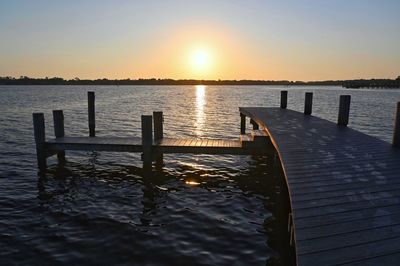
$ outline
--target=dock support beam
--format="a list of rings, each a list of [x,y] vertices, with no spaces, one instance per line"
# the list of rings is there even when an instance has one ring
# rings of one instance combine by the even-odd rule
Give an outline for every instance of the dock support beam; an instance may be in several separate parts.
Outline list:
[[[147,173],[151,172],[152,164],[152,154],[151,154],[153,138],[153,134],[152,127],[153,119],[151,115],[143,115],[141,116],[142,138],[143,154],[142,158],[143,162],[143,169],[145,173]]]
[[[153,112],[154,132],[154,140],[161,140],[163,137],[163,112],[159,111],[160,112]]]
[[[287,101],[288,95],[288,91],[281,91],[281,97],[280,108],[285,109],[287,108]]]
[[[400,102],[398,102],[397,105],[396,113],[395,118],[395,124],[394,129],[393,140],[392,142],[393,146],[398,147],[400,146]]]
[[[312,111],[313,97],[313,93],[311,92],[307,92],[305,93],[305,97],[304,114],[307,115],[311,115]]]
[[[42,113],[33,113],[33,118],[34,136],[36,147],[37,161],[38,167],[40,172],[45,171],[45,170],[47,166],[46,158],[45,139],[45,127],[44,114]]]
[[[64,137],[65,133],[64,128],[64,118],[63,111],[61,110],[53,110],[53,117],[54,129],[54,133],[56,138]],[[57,152],[57,157],[59,162],[65,162],[65,151],[61,151]]]
[[[93,91],[89,91],[88,94],[88,118],[89,132],[89,136],[91,137],[95,137],[95,94]]]
[[[154,134],[154,139],[155,141],[159,141],[162,140],[163,136],[163,112],[159,111],[160,112],[153,112],[153,116]],[[155,165],[157,169],[162,169],[163,165],[163,153],[159,152],[155,154],[154,153],[155,161]]]
[[[259,129],[259,125],[252,119],[250,119],[250,123],[252,124],[253,128],[253,130],[258,130]]]
[[[339,109],[338,120],[337,124],[340,126],[347,126],[349,120],[350,104],[351,100],[351,96],[349,95],[341,95],[340,98]]]
[[[241,120],[240,131],[242,135],[245,134],[246,128],[246,117],[245,115],[241,113],[240,116]]]

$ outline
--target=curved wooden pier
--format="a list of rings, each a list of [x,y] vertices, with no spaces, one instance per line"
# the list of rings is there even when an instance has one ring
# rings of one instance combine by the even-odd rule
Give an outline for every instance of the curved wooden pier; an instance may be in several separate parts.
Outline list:
[[[292,211],[292,224],[298,265],[398,265],[400,258],[400,149],[395,148],[390,144],[352,129],[315,117],[287,109],[283,108],[266,108],[248,107],[239,108],[242,118],[248,116],[267,131],[274,146],[279,155],[289,191]]]

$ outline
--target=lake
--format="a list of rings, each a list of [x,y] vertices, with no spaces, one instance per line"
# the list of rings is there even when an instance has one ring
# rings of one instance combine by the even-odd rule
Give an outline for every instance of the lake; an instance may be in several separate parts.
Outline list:
[[[45,112],[47,138],[53,138],[52,109],[64,109],[66,135],[77,136],[87,135],[87,90],[96,91],[96,132],[98,136],[140,136],[140,115],[159,111],[164,111],[164,134],[169,137],[220,138],[237,139],[240,131],[239,106],[279,106],[280,90],[289,90],[288,108],[303,111],[304,93],[310,91],[314,93],[313,115],[336,122],[340,95],[349,93],[352,97],[349,127],[391,142],[396,102],[400,101],[400,90],[352,90],[335,87],[225,86],[0,86],[0,245],[0,265],[20,264],[39,265],[70,264],[187,265],[284,265],[288,247],[279,216],[277,193],[280,189],[273,180],[276,174],[267,163],[267,157],[261,156],[164,155],[165,167],[149,181],[141,173],[142,163],[138,154],[99,152],[67,152],[67,162],[65,166],[58,165],[55,158],[48,158],[49,169],[46,177],[38,178],[32,124],[32,112]]]

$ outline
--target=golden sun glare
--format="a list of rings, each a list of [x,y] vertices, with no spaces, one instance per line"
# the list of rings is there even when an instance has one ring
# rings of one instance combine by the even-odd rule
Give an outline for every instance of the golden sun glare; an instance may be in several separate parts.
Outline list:
[[[209,51],[205,49],[197,49],[192,52],[191,57],[190,59],[193,70],[198,74],[204,74],[210,70],[212,60],[211,55]]]

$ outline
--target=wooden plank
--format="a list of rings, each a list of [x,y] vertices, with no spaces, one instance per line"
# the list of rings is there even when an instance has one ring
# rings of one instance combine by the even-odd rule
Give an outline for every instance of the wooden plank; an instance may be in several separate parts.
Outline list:
[[[362,258],[358,260],[353,260],[352,262],[348,263],[340,264],[343,265],[362,266],[366,266],[387,265],[397,265],[400,260],[400,252],[396,250],[387,254],[380,254],[376,256],[367,258]]]
[[[361,187],[348,187],[350,188],[345,187],[342,189],[339,188],[335,190],[331,191],[316,191],[313,193],[297,193],[297,189],[292,192],[294,202],[300,202],[314,200],[331,198],[344,197],[354,196],[355,195],[360,196],[364,194],[376,193],[377,192],[391,191],[400,190],[400,184],[398,183],[396,184],[383,184],[378,186],[374,185],[375,186]]]
[[[342,234],[338,234],[330,235],[325,237],[309,239],[310,240],[298,240],[299,245],[297,251],[300,254],[302,254],[339,248],[357,245],[365,243],[373,242],[389,238],[398,237],[400,238],[400,224],[391,224],[393,225],[384,226],[376,228],[369,228],[365,230],[361,230],[353,232]]]
[[[393,205],[381,206],[379,208],[373,208],[358,210],[354,210],[346,212],[338,213],[333,213],[322,215],[317,218],[314,216],[298,218],[296,215],[297,213],[292,216],[296,216],[296,220],[295,225],[296,229],[299,229],[318,227],[326,225],[331,225],[349,221],[364,219],[365,220],[373,218],[377,218],[377,222],[378,220],[383,219],[388,216],[399,212],[398,204],[391,204]]]
[[[182,144],[185,146],[189,146],[189,145],[191,141],[191,139],[185,139],[184,143]]]
[[[203,139],[200,141],[200,145],[198,146],[202,147],[205,147],[206,142],[207,144],[207,139]]]
[[[400,237],[390,237],[377,241],[367,242],[359,245],[342,247],[341,248],[324,250],[323,251],[300,255],[298,257],[297,263],[300,265],[338,265],[348,263],[358,262],[375,258],[381,257],[388,254],[400,254]],[[376,259],[377,265],[383,265],[379,259]]]
[[[361,219],[326,225],[323,225],[318,227],[304,228],[303,230],[299,230],[297,234],[297,240],[309,240],[319,238],[323,238],[329,236],[340,234],[344,234],[348,233],[377,228],[400,224],[400,212],[384,216],[379,224],[375,222],[375,218],[367,219]]]
[[[201,139],[200,139],[196,141],[195,146],[197,147],[201,146],[203,140]]]
[[[358,195],[347,196],[328,198],[313,200],[309,200],[300,202],[296,202],[297,210],[301,210],[309,208],[324,207],[332,206],[335,207],[345,205],[349,208],[348,204],[355,203],[370,202],[371,204],[375,204],[374,200],[383,199],[397,199],[400,195],[399,191],[396,189],[392,189],[394,190],[383,191]]]
[[[191,147],[196,146],[196,141],[197,143],[196,139],[191,139],[189,145]]]
[[[178,139],[176,144],[174,145],[177,146],[185,146],[183,145],[184,141],[183,139],[182,139]]]
[[[317,219],[319,216],[323,216],[329,214],[340,213],[344,213],[352,211],[358,211],[370,209],[378,209],[381,207],[393,205],[400,204],[399,196],[390,196],[383,198],[379,198],[371,200],[361,201],[356,201],[354,202],[350,201],[345,203],[341,203],[323,206],[314,207],[308,208],[300,208],[296,209],[296,217],[297,219],[309,217],[313,217]]]

